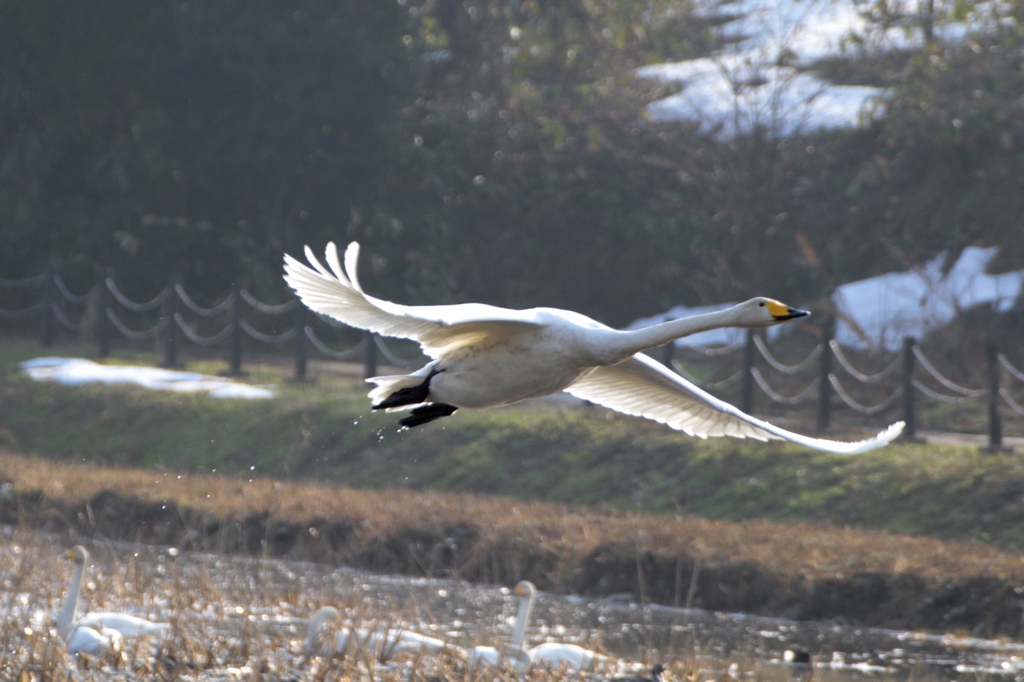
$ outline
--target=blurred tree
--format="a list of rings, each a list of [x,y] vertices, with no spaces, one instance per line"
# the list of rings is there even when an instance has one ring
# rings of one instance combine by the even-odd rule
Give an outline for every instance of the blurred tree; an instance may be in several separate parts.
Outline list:
[[[957,44],[943,43],[944,22],[984,7],[970,3],[922,4],[930,41],[920,50],[873,52],[871,36],[855,37],[856,51],[813,67],[847,81],[891,86],[884,114],[864,129],[782,136],[767,126],[728,140],[684,123],[646,121],[643,105],[668,93],[665,86],[635,78],[636,67],[705,54],[716,46],[706,21],[679,0],[307,0],[203,0],[185,3],[73,2],[0,0],[0,277],[36,274],[51,258],[93,280],[97,269],[114,268],[130,290],[146,297],[176,272],[212,299],[242,275],[274,297],[282,296],[280,254],[356,238],[365,243],[364,278],[373,291],[409,302],[483,300],[510,306],[550,305],[577,309],[615,325],[683,303],[720,301],[764,293],[805,305],[845,281],[925,260],[941,249],[979,242],[1004,243],[1004,257],[1020,261],[1024,245],[1015,238],[1022,206],[1019,103],[1024,67],[1015,4],[1000,5],[976,37]],[[880,27],[895,22],[893,5],[874,4]]]
[[[408,51],[401,44],[405,15],[397,4],[364,1],[246,2],[135,3],[104,0],[94,3],[0,1],[0,235],[4,273],[39,268],[49,257],[93,267],[111,267],[143,288],[159,287],[174,270],[220,294],[237,275],[279,278],[280,253],[336,233],[355,203],[372,193],[392,156],[385,128],[399,93],[407,92],[411,80]]]
[[[541,3],[506,0],[441,0],[409,4],[419,28],[404,40],[424,55],[420,97],[402,112],[404,158],[387,196],[393,198],[386,209],[377,211],[378,231],[406,244],[400,263],[433,274],[418,279],[439,289],[431,298],[483,299],[510,306],[547,305],[575,308],[618,324],[696,296],[686,273],[694,267],[687,230],[696,216],[688,204],[691,189],[672,163],[666,164],[657,152],[666,142],[665,133],[643,122],[642,105],[665,92],[664,87],[636,80],[631,72],[642,63],[689,56],[707,47],[706,27],[691,16],[687,5],[651,0],[630,3],[569,0]],[[416,223],[427,228],[413,238],[406,226]]]

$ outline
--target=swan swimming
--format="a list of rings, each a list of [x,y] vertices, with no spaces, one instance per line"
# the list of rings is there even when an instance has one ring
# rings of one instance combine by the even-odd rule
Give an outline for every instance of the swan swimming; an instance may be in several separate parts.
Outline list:
[[[58,630],[69,642],[68,649],[71,653],[71,639],[80,640],[84,646],[94,646],[103,647],[102,638],[112,639],[111,631],[115,632],[119,641],[121,637],[136,637],[164,632],[170,628],[169,623],[151,621],[147,619],[127,614],[112,612],[90,612],[81,617],[77,615],[83,579],[89,558],[89,553],[84,546],[77,545],[67,552],[66,557],[74,562],[74,569],[65,604],[58,622]],[[99,633],[99,639],[93,633]],[[96,643],[90,644],[93,639]]]
[[[489,667],[509,670],[515,673],[526,673],[532,667],[533,661],[524,646],[526,629],[533,606],[533,600],[528,593],[525,587],[528,583],[524,581],[517,585],[514,591],[515,596],[519,597],[519,605],[510,644],[500,647],[478,645],[469,651],[467,659],[469,667]]]
[[[587,671],[593,670],[596,664],[609,660],[605,656],[575,644],[552,642],[546,642],[530,648],[526,652],[533,664],[554,668],[565,666],[572,670]],[[524,617],[516,622],[516,631],[513,636],[513,646],[525,647],[525,632],[536,596],[536,587],[529,581],[522,581],[515,587],[515,592],[526,604]]]
[[[122,649],[122,637],[119,631],[109,628],[73,623],[68,628],[62,629],[58,626],[58,632],[65,641],[67,653],[75,655],[83,653],[98,657],[105,657],[109,655],[119,656]]]
[[[457,409],[495,407],[563,391],[622,413],[652,419],[693,436],[751,438],[763,441],[781,439],[827,452],[857,454],[891,443],[902,431],[904,422],[896,422],[872,438],[851,443],[805,437],[751,416],[699,388],[642,352],[698,332],[725,327],[764,328],[810,314],[768,298],[755,298],[724,310],[661,323],[637,330],[616,330],[576,312],[550,308],[515,310],[475,303],[431,306],[404,306],[365,294],[357,278],[358,243],[351,242],[345,252],[343,269],[334,242],[326,246],[326,268],[307,245],[304,252],[312,268],[285,254],[285,280],[309,309],[355,327],[383,335],[417,341],[432,361],[409,375],[381,376],[366,380],[376,386],[369,394],[374,409],[411,409],[398,423],[409,428],[453,414]]]

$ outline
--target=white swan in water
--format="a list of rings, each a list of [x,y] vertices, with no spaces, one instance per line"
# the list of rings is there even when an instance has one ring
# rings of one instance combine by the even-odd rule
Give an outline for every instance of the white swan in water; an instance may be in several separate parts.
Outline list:
[[[147,619],[127,614],[112,612],[91,612],[79,617],[78,610],[81,590],[89,554],[85,547],[77,545],[68,551],[66,556],[74,562],[73,574],[64,606],[58,622],[58,630],[64,638],[68,638],[68,650],[71,654],[72,640],[76,641],[81,640],[81,646],[96,646],[102,648],[103,644],[94,633],[109,640],[113,637],[112,632],[116,632],[118,641],[122,637],[136,637],[164,632],[170,628],[169,623],[151,621]],[[95,644],[89,644],[92,639],[96,639]]]
[[[534,662],[524,647],[526,629],[533,606],[533,599],[529,597],[524,586],[530,584],[523,581],[516,586],[514,593],[519,599],[519,605],[512,636],[509,644],[502,647],[496,647],[479,645],[470,650],[467,657],[468,665],[472,667],[489,667],[507,669],[516,673],[528,672]]]
[[[596,663],[607,661],[607,657],[575,644],[547,642],[528,649],[527,654],[534,665],[540,665],[552,668],[564,666],[574,670],[589,671],[594,669]],[[525,631],[536,595],[536,588],[530,581],[522,581],[516,586],[515,593],[528,605],[525,609],[526,618],[517,622],[517,629],[513,639],[513,644],[525,649]]]
[[[58,628],[58,632],[65,641],[67,654],[77,655],[83,653],[98,657],[105,657],[109,655],[118,656],[122,649],[122,634],[116,630],[96,626],[73,623],[68,628]]]
[[[670,321],[637,330],[614,330],[579,313],[549,308],[514,310],[479,304],[404,306],[364,294],[357,277],[358,244],[354,241],[347,247],[343,269],[334,243],[326,245],[327,269],[306,246],[305,252],[312,268],[285,254],[285,280],[310,309],[355,327],[383,335],[416,340],[432,361],[412,374],[370,378],[375,387],[369,394],[375,409],[412,409],[399,423],[408,428],[450,415],[460,408],[494,407],[562,391],[623,413],[648,418],[701,438],[725,436],[763,440],[782,439],[820,450],[846,454],[861,453],[887,444],[900,434],[904,424],[898,421],[874,437],[856,442],[839,442],[802,436],[758,419],[711,395],[642,352],[694,333],[722,327],[766,327],[809,314],[768,298],[755,298],[722,311]]]
[[[340,617],[338,609],[326,605],[315,612],[308,627],[305,648],[307,655],[318,655],[338,653],[353,653],[362,651],[382,660],[389,660],[404,654],[427,654],[436,655],[447,649],[456,650],[444,641],[409,630],[383,627],[379,629],[360,629],[341,628],[332,642],[326,640],[324,629],[328,623],[337,622]]]

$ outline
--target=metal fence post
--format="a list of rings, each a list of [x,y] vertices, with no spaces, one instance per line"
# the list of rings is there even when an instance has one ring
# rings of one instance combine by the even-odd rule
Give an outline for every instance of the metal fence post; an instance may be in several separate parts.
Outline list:
[[[914,348],[916,341],[912,336],[904,337],[902,360],[902,377],[903,417],[905,424],[902,440],[917,441],[916,426],[915,391],[913,384],[915,364]]]
[[[989,339],[986,350],[986,354],[988,374],[988,415],[989,435],[988,452],[997,452],[1002,450],[1002,434],[1001,417],[999,411],[999,386],[1000,382],[997,344],[993,339]]]
[[[829,427],[830,419],[831,390],[829,378],[831,371],[831,358],[832,354],[831,343],[834,336],[835,322],[833,317],[826,318],[822,327],[823,336],[822,340],[823,344],[819,367],[818,394],[818,412],[817,427],[819,431],[824,431]]]
[[[661,362],[667,367],[671,369],[673,368],[673,363],[675,352],[675,342],[673,341],[665,344],[661,347]]]
[[[175,367],[177,363],[177,325],[176,316],[178,308],[177,303],[178,298],[177,287],[180,278],[176,275],[171,278],[168,287],[165,291],[161,313],[163,344],[163,360],[160,366],[167,367]]]
[[[307,352],[305,342],[306,307],[300,302],[296,308],[295,319],[295,359],[293,380],[299,382],[306,381],[307,377]]]
[[[110,356],[110,322],[107,311],[110,306],[110,295],[109,286],[107,280],[111,275],[109,271],[105,271],[104,275],[101,279],[99,283],[98,301],[96,323],[96,329],[97,351],[98,357],[104,358]]]
[[[747,329],[746,334],[743,359],[743,371],[741,375],[740,390],[740,409],[747,414],[752,414],[753,406],[753,372],[755,356],[755,344],[754,331]]]
[[[43,347],[48,347],[52,346],[54,339],[54,316],[53,307],[55,303],[54,288],[55,290],[54,275],[54,270],[52,266],[47,268],[46,277],[43,284],[43,305],[40,330],[40,342]]]
[[[242,337],[243,331],[241,325],[241,297],[240,293],[241,285],[237,279],[233,284],[230,299],[230,324],[231,328],[229,352],[229,369],[227,375],[232,376],[242,376]]]
[[[366,344],[364,360],[364,367],[363,378],[368,379],[377,375],[378,353],[375,336],[372,332],[366,332],[365,337]]]

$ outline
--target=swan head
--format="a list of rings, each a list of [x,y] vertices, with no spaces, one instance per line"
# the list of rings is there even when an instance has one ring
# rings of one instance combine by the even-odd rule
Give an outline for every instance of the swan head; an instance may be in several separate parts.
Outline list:
[[[529,581],[520,581],[515,587],[513,594],[518,597],[532,599],[536,594],[536,587]]]
[[[774,299],[763,297],[757,297],[739,304],[733,308],[739,326],[755,328],[766,327],[790,320],[810,315],[808,311],[791,307]]]
[[[83,545],[76,545],[67,551],[66,558],[77,564],[81,564],[84,565],[89,560],[89,552]]]

